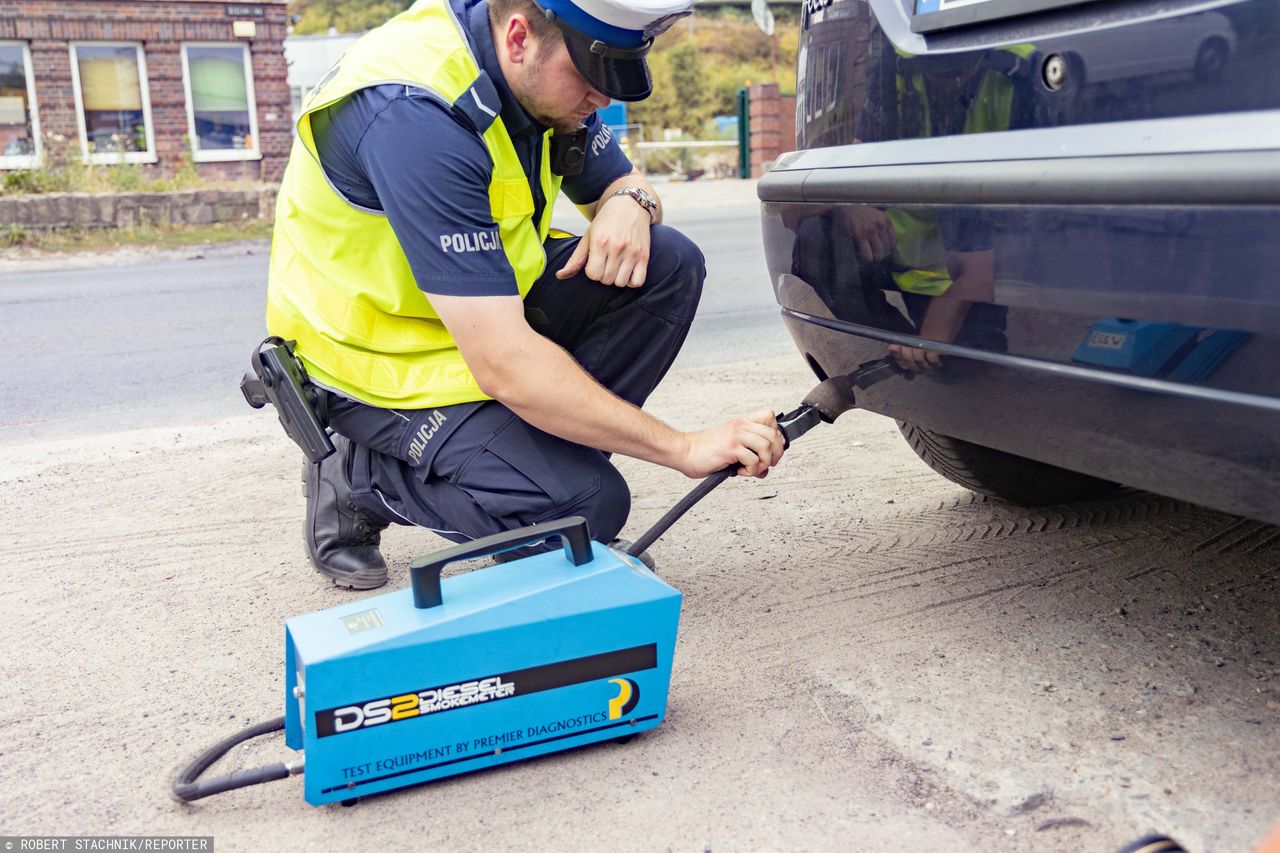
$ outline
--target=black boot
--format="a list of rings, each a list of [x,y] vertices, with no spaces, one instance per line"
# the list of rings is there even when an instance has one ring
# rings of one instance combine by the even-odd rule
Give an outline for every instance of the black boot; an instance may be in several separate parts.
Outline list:
[[[340,587],[363,590],[380,587],[387,582],[387,565],[378,550],[380,532],[389,525],[357,508],[352,502],[350,477],[352,446],[346,438],[333,434],[335,453],[317,464],[305,463],[303,477],[307,505],[305,535],[307,554],[318,571],[329,577]]]

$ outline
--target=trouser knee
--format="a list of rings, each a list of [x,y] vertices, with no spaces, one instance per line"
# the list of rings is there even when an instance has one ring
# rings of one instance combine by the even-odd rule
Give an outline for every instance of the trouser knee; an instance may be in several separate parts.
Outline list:
[[[592,539],[607,543],[617,538],[628,518],[631,505],[631,496],[629,487],[622,475],[611,465],[606,462],[601,469],[600,487],[596,492],[579,503],[565,509],[563,516],[578,515],[586,518]]]
[[[659,224],[651,228],[650,256],[644,289],[649,299],[662,302],[662,310],[674,319],[690,320],[696,312],[706,274],[704,256],[696,244],[682,233],[671,227]]]

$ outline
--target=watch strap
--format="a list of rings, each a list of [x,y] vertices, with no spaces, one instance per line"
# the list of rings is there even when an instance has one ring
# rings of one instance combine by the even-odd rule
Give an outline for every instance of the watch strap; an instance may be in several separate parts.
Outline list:
[[[642,189],[637,187],[625,187],[614,192],[611,197],[621,195],[629,197],[636,201],[650,216],[651,222],[656,219],[657,207],[656,201],[649,193]]]

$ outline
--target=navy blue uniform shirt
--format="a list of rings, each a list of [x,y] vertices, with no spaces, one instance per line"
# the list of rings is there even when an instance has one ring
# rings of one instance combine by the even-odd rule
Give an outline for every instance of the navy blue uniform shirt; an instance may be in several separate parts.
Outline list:
[[[311,118],[319,157],[331,182],[349,201],[361,207],[384,212],[405,253],[419,288],[428,293],[451,295],[518,295],[515,277],[505,255],[490,208],[489,187],[493,164],[487,147],[468,121],[428,92],[403,85],[382,85],[363,89]],[[466,28],[477,61],[493,82],[501,101],[500,115],[530,180],[538,218],[546,204],[538,178],[545,128],[536,123],[517,102],[502,75],[492,40],[485,0],[452,0],[453,9]],[[581,175],[565,178],[561,189],[576,204],[594,203],[611,182],[631,171],[631,164],[597,114],[588,119],[587,157]]]

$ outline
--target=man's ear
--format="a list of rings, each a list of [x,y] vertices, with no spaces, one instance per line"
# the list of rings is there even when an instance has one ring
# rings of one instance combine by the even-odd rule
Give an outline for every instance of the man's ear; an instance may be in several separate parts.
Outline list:
[[[532,46],[531,28],[525,15],[521,13],[515,13],[507,21],[504,40],[509,59],[514,63],[519,64],[524,62]]]

